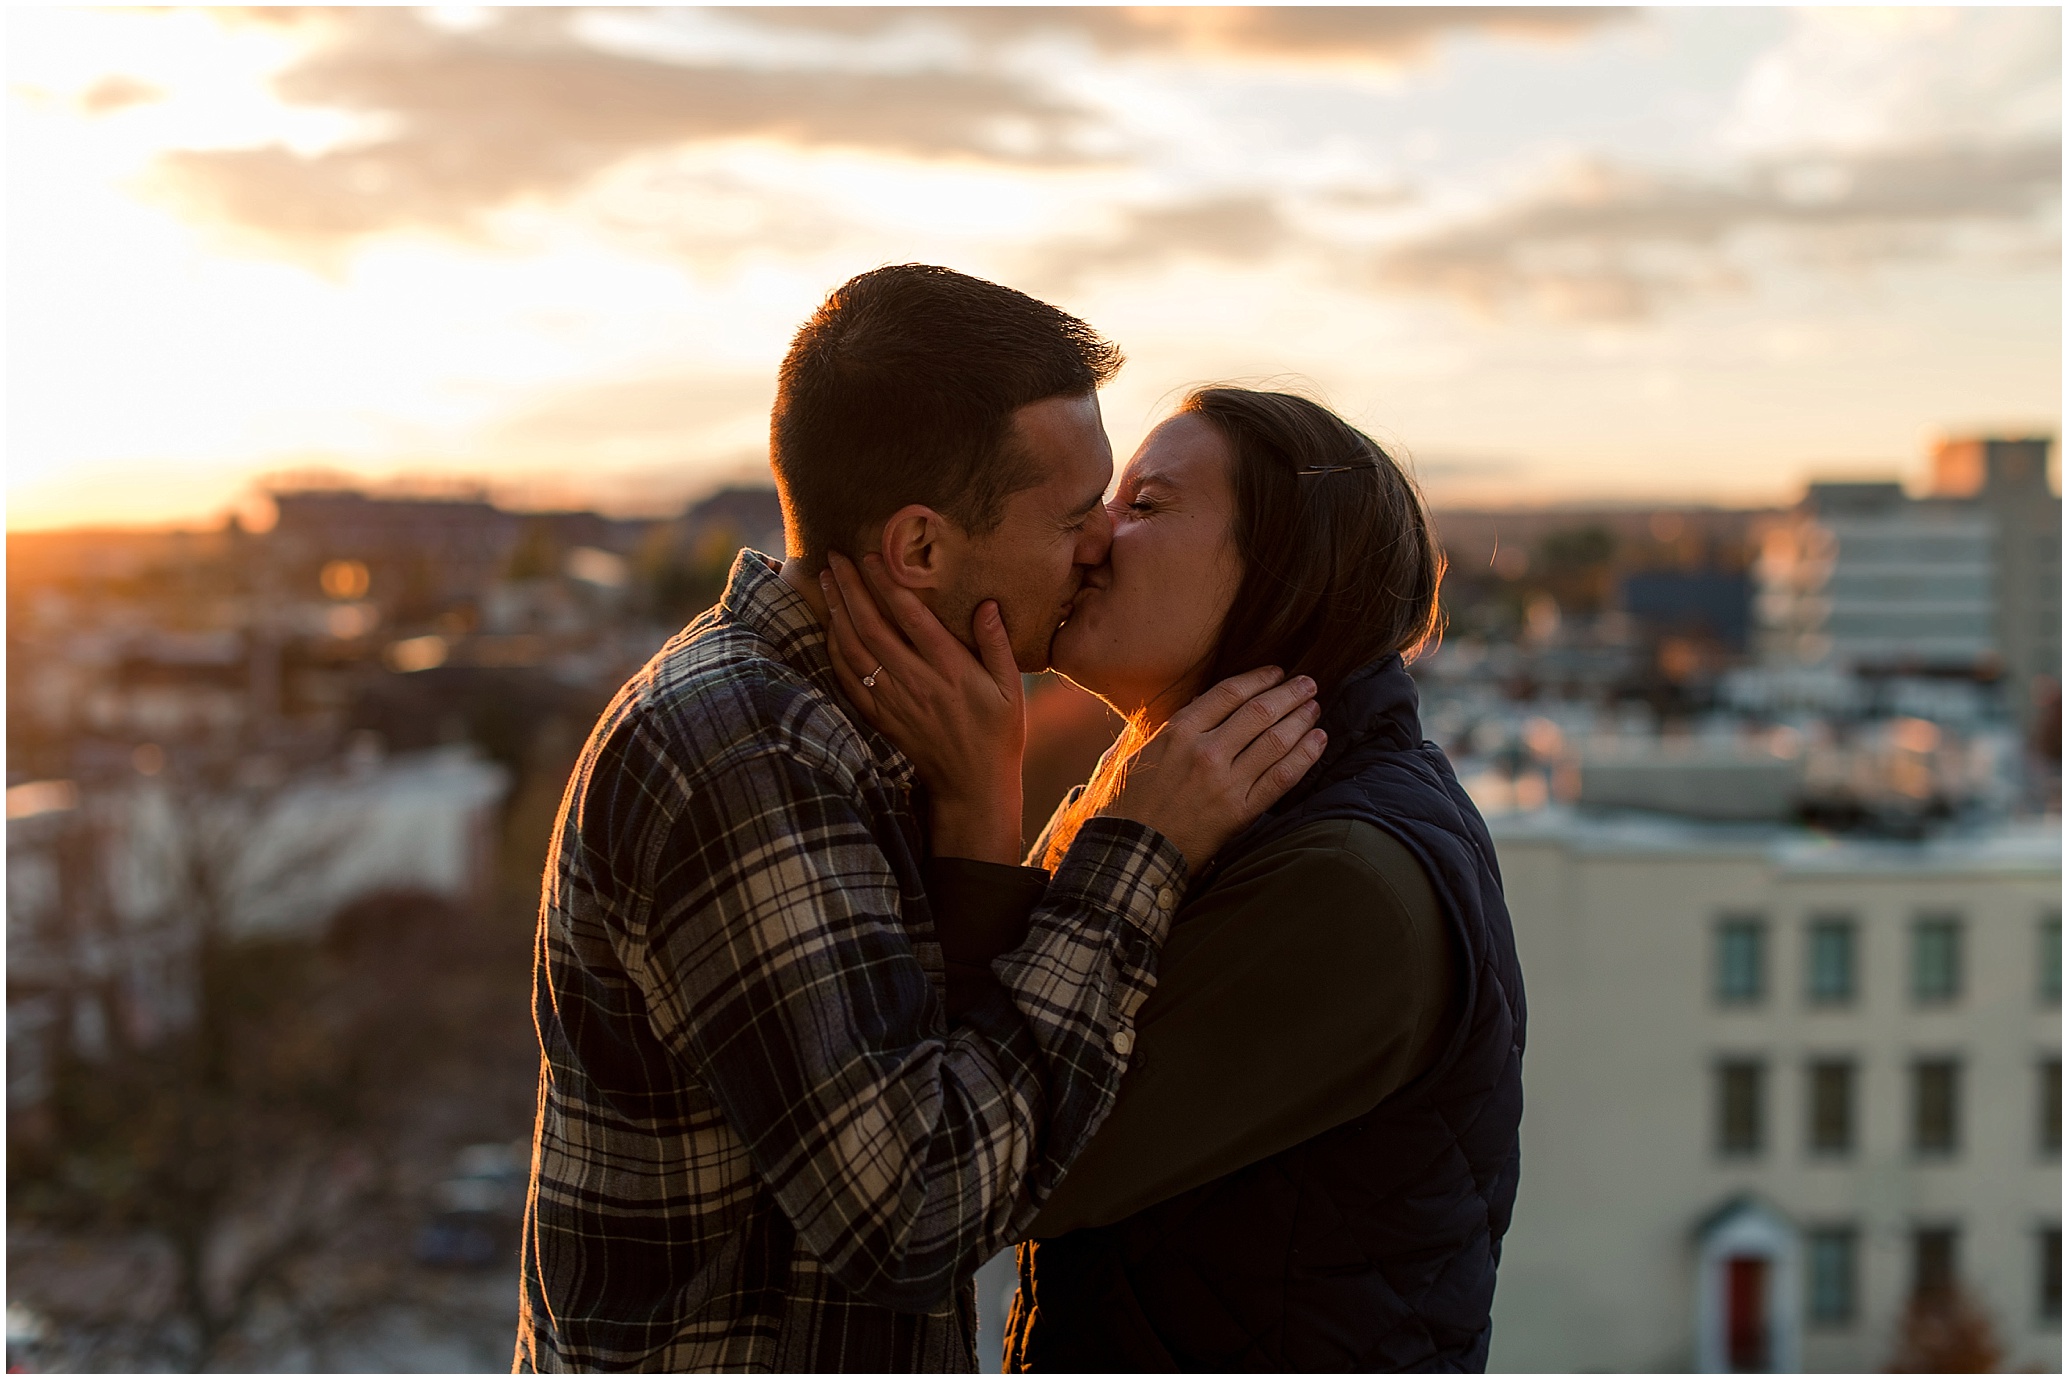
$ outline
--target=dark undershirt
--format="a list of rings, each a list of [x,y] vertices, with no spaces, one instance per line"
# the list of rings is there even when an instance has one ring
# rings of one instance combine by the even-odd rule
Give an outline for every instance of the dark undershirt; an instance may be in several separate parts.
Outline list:
[[[1423,870],[1400,842],[1372,824],[1338,820],[1307,825],[1238,860],[1179,911],[1159,963],[1158,984],[1136,1022],[1136,1045],[1114,1109],[1042,1212],[1030,1234],[1042,1238],[1116,1221],[1358,1117],[1432,1065],[1455,1025],[1458,1001],[1454,945]],[[1027,917],[1047,880],[1044,871],[935,858],[927,880],[947,968],[951,1020],[994,983],[989,961],[1023,942]]]
[[[997,864],[968,859],[935,857],[926,861],[924,881],[945,966],[949,1020],[954,1020],[970,1011],[991,989],[1004,990],[989,966],[993,960],[1019,947],[1025,940],[1032,914],[1051,878],[1045,869]]]

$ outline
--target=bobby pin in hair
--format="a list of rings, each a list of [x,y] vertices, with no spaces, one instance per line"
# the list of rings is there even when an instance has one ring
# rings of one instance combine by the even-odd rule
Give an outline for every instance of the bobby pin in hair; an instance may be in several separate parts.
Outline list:
[[[1368,463],[1322,465],[1295,471],[1296,475],[1300,477],[1316,476],[1365,469],[1371,469],[1376,467]]]

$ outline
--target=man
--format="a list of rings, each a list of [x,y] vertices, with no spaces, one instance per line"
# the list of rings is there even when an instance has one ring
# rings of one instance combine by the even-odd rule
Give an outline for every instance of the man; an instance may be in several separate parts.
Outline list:
[[[938,268],[902,265],[861,275],[835,292],[799,332],[782,367],[771,440],[791,559],[741,552],[721,603],[687,627],[623,688],[594,731],[564,797],[541,912],[533,998],[544,1060],[525,1238],[517,1369],[973,1370],[975,1265],[1020,1235],[1110,1106],[1187,866],[1172,838],[1138,819],[1095,819],[1043,889],[1026,943],[994,965],[995,992],[946,1019],[939,938],[923,880],[930,854],[909,762],[839,699],[816,576],[831,552],[879,552],[950,628],[968,628],[981,601],[995,598],[1018,666],[1037,670],[1085,568],[1104,559],[1111,460],[1095,397],[1121,356],[1081,322],[1021,294]],[[999,858],[1002,840],[934,838],[933,852]]]

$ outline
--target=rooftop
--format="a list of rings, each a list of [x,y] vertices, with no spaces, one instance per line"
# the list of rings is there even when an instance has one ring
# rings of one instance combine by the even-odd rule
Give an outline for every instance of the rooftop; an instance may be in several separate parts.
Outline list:
[[[1497,846],[1524,843],[1552,843],[1585,854],[1763,859],[1779,871],[1796,874],[1941,876],[1956,874],[2059,876],[2062,854],[2062,820],[2058,817],[2016,819],[1916,840],[1840,837],[1799,825],[1761,822],[1709,822],[1643,811],[1594,811],[1555,803],[1538,810],[1494,815],[1487,822]]]

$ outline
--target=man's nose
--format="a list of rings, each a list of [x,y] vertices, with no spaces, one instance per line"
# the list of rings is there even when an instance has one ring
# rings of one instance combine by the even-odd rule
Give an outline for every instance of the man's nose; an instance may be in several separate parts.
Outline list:
[[[1113,535],[1113,523],[1110,510],[1102,503],[1094,512],[1082,531],[1073,558],[1078,566],[1094,566],[1104,563],[1107,558]]]

